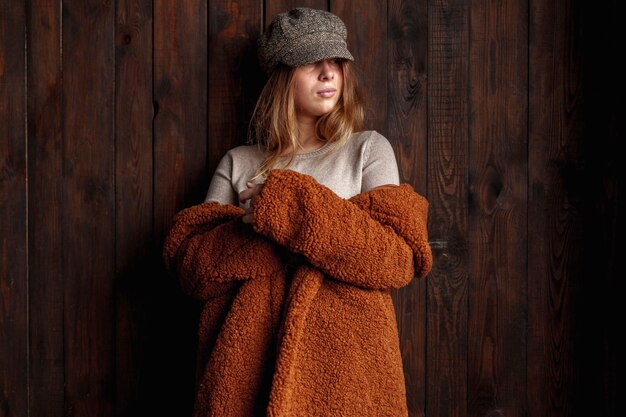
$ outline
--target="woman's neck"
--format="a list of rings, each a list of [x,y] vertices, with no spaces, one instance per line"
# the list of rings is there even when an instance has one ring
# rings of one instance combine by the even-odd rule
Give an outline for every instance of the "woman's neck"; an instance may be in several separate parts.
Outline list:
[[[298,122],[298,146],[296,150],[296,154],[303,153],[307,153],[321,148],[326,142],[318,137],[315,130],[315,120],[304,122]],[[291,146],[282,153],[286,155],[292,152]]]
[[[326,143],[320,139],[315,136],[308,136],[305,138],[299,137],[298,140],[299,147],[296,149],[296,153],[305,153],[313,151],[322,147]]]

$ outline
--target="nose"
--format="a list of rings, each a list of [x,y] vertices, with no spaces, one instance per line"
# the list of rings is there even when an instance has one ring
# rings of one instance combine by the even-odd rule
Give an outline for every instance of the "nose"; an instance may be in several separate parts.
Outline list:
[[[335,75],[335,70],[329,60],[324,60],[320,62],[321,67],[320,68],[320,79],[323,80],[333,80]]]

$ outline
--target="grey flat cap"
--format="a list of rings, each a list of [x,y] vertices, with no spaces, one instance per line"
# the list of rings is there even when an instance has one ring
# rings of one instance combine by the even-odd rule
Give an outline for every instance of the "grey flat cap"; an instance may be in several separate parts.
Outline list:
[[[292,67],[296,67],[320,61],[329,58],[342,58],[354,61],[353,57],[346,47],[347,31],[345,24],[339,17],[327,11],[307,8],[295,8],[275,16],[269,27],[259,39],[258,45],[260,65],[269,75],[279,62]]]

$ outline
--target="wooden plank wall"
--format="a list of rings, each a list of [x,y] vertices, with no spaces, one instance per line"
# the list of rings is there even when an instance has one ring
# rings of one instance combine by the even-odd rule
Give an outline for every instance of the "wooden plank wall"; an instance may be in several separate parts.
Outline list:
[[[617,416],[617,278],[626,276],[620,257],[625,248],[623,167],[617,147],[625,136],[623,66],[614,50],[619,24],[618,0],[593,5],[573,0],[385,0],[229,1],[119,0],[115,1],[11,0],[0,4],[0,417],[191,415],[197,318],[200,306],[182,295],[175,279],[164,272],[159,250],[175,212],[202,200],[212,173],[225,150],[245,142],[248,117],[265,79],[256,61],[255,39],[275,14],[297,5],[326,9],[342,16],[349,29],[349,46],[357,59],[368,110],[367,127],[384,133],[394,146],[402,178],[430,200],[429,229],[436,262],[426,281],[414,281],[394,294],[411,416],[463,417],[468,416]]]

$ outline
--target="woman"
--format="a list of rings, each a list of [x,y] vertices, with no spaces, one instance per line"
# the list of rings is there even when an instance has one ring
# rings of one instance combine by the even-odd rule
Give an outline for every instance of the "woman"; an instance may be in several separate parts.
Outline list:
[[[407,416],[406,396],[396,323],[390,290],[404,286],[415,276],[424,277],[430,269],[432,260],[426,229],[427,202],[407,184],[400,184],[395,156],[387,139],[375,131],[358,131],[364,118],[350,52],[346,45],[347,28],[338,17],[326,11],[299,8],[277,15],[258,43],[260,60],[269,77],[253,114],[251,135],[258,144],[233,148],[222,159],[212,179],[205,202],[178,212],[163,249],[166,266],[177,275],[186,293],[205,302],[199,329],[198,366],[195,416],[349,416]]]
[[[221,161],[211,182],[206,201],[237,204],[237,193],[241,192],[240,199],[244,205],[263,188],[258,185],[246,190],[251,179],[260,184],[271,168],[287,168],[311,175],[320,183],[326,185],[345,199],[384,184],[399,184],[398,170],[393,150],[386,138],[373,131],[354,133],[361,127],[363,120],[363,107],[358,89],[352,56],[345,44],[347,32],[344,24],[338,17],[328,12],[297,7],[287,13],[279,14],[259,42],[260,65],[270,75],[258,101],[252,119],[251,139],[258,142],[258,146],[241,146],[230,151]],[[250,210],[244,221],[250,221]]]

